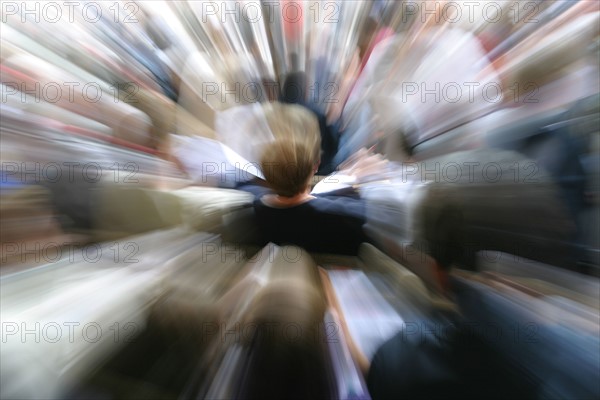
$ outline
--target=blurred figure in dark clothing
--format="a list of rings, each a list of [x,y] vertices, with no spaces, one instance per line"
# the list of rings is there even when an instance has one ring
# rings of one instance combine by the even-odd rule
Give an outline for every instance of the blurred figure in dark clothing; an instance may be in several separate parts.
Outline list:
[[[319,125],[319,129],[321,137],[321,162],[317,171],[317,175],[327,175],[333,172],[337,166],[333,162],[333,158],[337,151],[339,140],[339,133],[335,127],[327,123],[326,115],[317,110],[316,107],[310,107],[311,103],[307,101],[307,81],[305,73],[299,71],[288,74],[282,87],[281,102],[289,104],[297,104],[307,108],[317,117]]]
[[[271,108],[266,109],[266,118],[276,139],[264,147],[260,162],[261,169],[266,181],[262,186],[251,183],[237,187],[255,194],[254,208],[258,226],[266,242],[272,242],[280,245],[295,244],[309,251],[328,253],[355,255],[361,243],[369,241],[363,229],[366,218],[366,210],[364,201],[352,195],[341,196],[330,193],[311,195],[311,185],[320,160],[321,138],[318,132],[317,120],[312,112],[303,107],[296,105],[273,104]]]

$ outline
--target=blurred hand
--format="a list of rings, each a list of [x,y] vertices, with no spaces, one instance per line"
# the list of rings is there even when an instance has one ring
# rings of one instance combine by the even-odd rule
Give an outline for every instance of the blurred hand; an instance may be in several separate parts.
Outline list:
[[[353,154],[350,158],[340,165],[339,170],[339,174],[355,177],[358,183],[367,179],[371,176],[377,176],[382,174],[387,171],[388,165],[388,161],[380,154],[376,154],[371,151],[364,148],[361,148],[357,153]]]

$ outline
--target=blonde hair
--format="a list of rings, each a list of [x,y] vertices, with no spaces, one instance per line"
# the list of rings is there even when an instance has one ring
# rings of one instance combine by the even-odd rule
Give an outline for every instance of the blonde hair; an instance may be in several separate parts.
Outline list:
[[[265,106],[264,113],[275,140],[267,145],[263,151],[260,163],[263,174],[271,188],[279,195],[291,197],[305,190],[314,172],[320,161],[320,155],[321,141],[318,120],[310,111],[301,106],[273,103]]]

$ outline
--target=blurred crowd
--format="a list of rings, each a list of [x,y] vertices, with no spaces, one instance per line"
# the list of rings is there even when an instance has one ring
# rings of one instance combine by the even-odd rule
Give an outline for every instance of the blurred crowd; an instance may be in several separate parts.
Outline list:
[[[460,397],[521,395],[534,398],[598,396],[600,272],[600,10],[597,1],[325,1],[35,1],[1,1],[1,159],[2,397],[273,397],[395,398],[443,395],[449,391]],[[46,327],[55,324],[65,332],[72,322],[101,329],[96,342],[75,328],[76,346],[70,337],[48,340]],[[503,332],[491,340],[465,328],[470,323]],[[122,339],[128,322],[139,340],[135,346]],[[302,332],[289,341],[290,330],[268,330],[273,324]],[[282,209],[314,207],[290,217]],[[411,362],[407,354],[418,360],[411,374],[402,373]],[[506,385],[486,380],[499,375]],[[285,173],[268,169],[284,165]]]

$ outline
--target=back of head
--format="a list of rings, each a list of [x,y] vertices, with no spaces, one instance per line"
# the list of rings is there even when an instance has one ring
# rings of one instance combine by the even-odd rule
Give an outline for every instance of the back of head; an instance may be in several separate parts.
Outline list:
[[[246,326],[253,326],[255,330],[250,350],[250,362],[243,394],[246,398],[274,399],[287,398],[329,398],[330,389],[328,381],[326,352],[319,330],[323,321],[325,303],[319,287],[313,284],[307,279],[276,279],[260,291],[253,302],[247,317]]]
[[[319,338],[316,331],[323,320],[325,308],[325,303],[319,284],[308,279],[294,277],[274,279],[258,292],[246,316],[247,322],[254,325],[257,330],[254,344],[274,350],[274,355],[286,350],[290,351],[295,348],[304,351],[315,351],[314,347]]]
[[[270,187],[279,195],[291,197],[305,190],[320,161],[320,154],[321,142],[317,118],[308,110],[300,106],[273,103],[265,106],[264,111],[266,119],[275,139],[264,148],[261,160],[261,169]]]
[[[291,104],[302,103],[305,101],[307,82],[306,73],[299,71],[289,73],[284,82],[282,89],[282,96],[281,100],[282,102]]]

